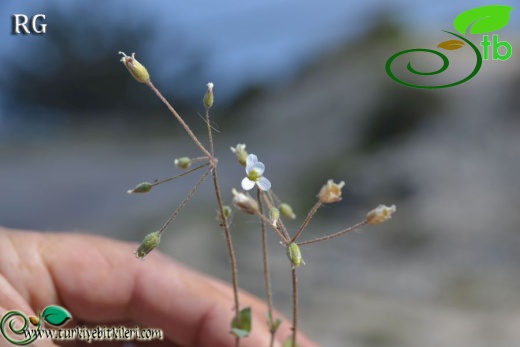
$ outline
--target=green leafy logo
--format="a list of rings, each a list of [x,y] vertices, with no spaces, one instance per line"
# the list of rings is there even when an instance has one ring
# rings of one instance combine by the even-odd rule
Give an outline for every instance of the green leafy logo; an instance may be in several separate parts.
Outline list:
[[[64,324],[68,320],[72,318],[71,314],[65,309],[59,306],[47,306],[44,310],[40,316],[49,324],[53,326],[60,326]]]
[[[466,35],[467,28],[470,28],[469,34],[483,34],[499,30],[506,26],[509,20],[510,16],[509,14],[513,7],[502,5],[491,5],[479,7],[465,11],[456,16],[453,22],[454,29],[463,35]]]
[[[448,69],[449,65],[449,60],[447,56],[439,51],[425,48],[418,48],[405,50],[392,55],[386,62],[385,69],[389,77],[398,83],[409,87],[427,89],[437,89],[455,86],[463,83],[474,77],[479,71],[482,65],[483,58],[481,53],[477,47],[470,41],[465,36],[469,28],[469,34],[484,34],[499,30],[507,25],[509,21],[511,11],[514,7],[502,5],[490,5],[475,8],[465,11],[456,16],[453,22],[454,29],[462,35],[448,31],[443,31],[457,38],[440,42],[436,47],[445,50],[452,51],[467,47],[471,48],[475,54],[475,66],[468,76],[458,81],[441,85],[425,85],[410,83],[402,80],[393,73],[392,68],[392,63],[398,58],[409,53],[425,53],[435,55],[442,60],[442,66],[434,71],[421,71],[414,69],[410,61],[406,66],[407,70],[413,74],[421,76],[427,76],[436,75],[441,73]],[[493,59],[508,60],[512,51],[509,43],[505,41],[498,41],[498,35],[494,34],[492,46],[493,50]],[[491,44],[488,37],[484,36],[481,46],[484,47],[484,59],[488,60],[488,48]],[[506,48],[506,54],[500,54],[498,50],[501,46]]]
[[[5,313],[0,321],[0,332],[6,340],[12,344],[20,346],[29,344],[35,341],[37,337],[36,333],[29,336],[25,334],[31,323],[35,328],[34,330],[38,331],[42,329],[44,321],[53,326],[60,326],[66,323],[72,316],[67,310],[59,306],[51,306],[46,307],[41,313],[38,313],[38,317],[28,317],[21,312],[13,310]],[[11,335],[17,335],[21,337],[26,337],[22,340],[15,340]],[[23,324],[19,326],[20,321],[15,319],[18,317],[22,319]]]

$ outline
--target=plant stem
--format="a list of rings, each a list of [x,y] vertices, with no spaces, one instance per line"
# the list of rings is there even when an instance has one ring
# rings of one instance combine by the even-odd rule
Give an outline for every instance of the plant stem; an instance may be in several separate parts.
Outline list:
[[[159,235],[161,235],[171,222],[172,222],[182,209],[187,203],[209,174],[210,170],[207,170],[194,187],[188,194],[184,200],[181,203],[171,216],[159,231]]]
[[[195,143],[204,154],[206,156],[207,156],[212,164],[215,164],[215,159],[202,144],[184,121],[182,118],[164,97],[160,92],[153,84],[150,80],[147,84],[152,90],[167,107],[177,120],[183,127],[188,134]]]
[[[269,218],[268,218],[264,215],[258,212],[257,215],[260,219],[266,223],[274,230],[277,235],[281,240],[284,245],[287,245],[289,241],[289,238],[286,238],[279,229],[274,226],[271,222]]]
[[[309,244],[323,241],[331,239],[342,235],[349,232],[357,229],[367,224],[368,222],[369,221],[365,220],[363,221],[343,230],[340,231],[333,234],[310,240],[297,243],[300,246]]]
[[[224,217],[224,210],[218,183],[216,167],[217,167],[218,161],[213,154],[213,144],[211,131],[211,127],[209,121],[209,112],[206,114],[209,137],[211,149],[211,153],[205,148],[182,118],[164,97],[151,81],[147,83],[147,84],[167,107],[172,114],[183,127],[190,137],[208,159],[210,166],[210,170],[212,174],[215,193],[220,215]],[[238,291],[237,268],[231,237],[227,223],[226,221],[223,225],[230,263],[232,275],[232,284],[234,296],[234,302],[236,317],[239,317],[240,309]],[[240,346],[240,338],[236,336],[235,346]],[[167,223],[164,228],[173,220],[174,216]]]
[[[212,133],[212,129],[210,123],[209,112],[209,108],[206,108],[206,114],[205,112],[207,126],[208,132],[208,137],[210,145],[210,152],[213,157],[214,155],[214,146]]]
[[[280,236],[280,231],[275,226],[275,230],[277,233],[282,239],[284,243],[284,244],[288,244],[290,237],[288,232],[281,218],[279,218],[277,224],[280,228],[281,232],[284,236]],[[270,208],[274,207],[274,203],[272,198],[274,194],[271,189],[269,190],[266,195],[262,190],[262,196],[270,210]]]
[[[234,252],[231,235],[226,219],[222,225],[224,232],[228,253],[232,276],[232,283],[236,316],[238,319],[240,312],[240,307],[238,291],[238,274],[236,262],[236,258]],[[212,174],[215,193],[220,215],[224,217],[224,208],[218,183],[217,172],[217,165],[218,161],[214,158],[214,146],[211,126],[209,116],[209,109],[206,109],[206,120],[211,157],[213,160]],[[237,336],[235,340],[235,346],[240,346],[240,338]]]
[[[165,183],[181,177],[186,175],[197,170],[209,165],[209,163],[205,163],[207,164],[204,164],[189,170],[182,173],[173,177],[168,178],[160,181],[155,182],[152,184],[150,185],[153,187],[163,183]]]
[[[270,347],[273,347],[274,343],[275,334],[276,332],[273,328],[272,300],[271,286],[270,279],[269,270],[268,253],[267,248],[266,231],[264,219],[260,219],[261,225],[262,249],[264,280],[265,289],[268,308],[269,329],[271,334]],[[257,199],[259,206],[259,214],[263,215],[263,206],[261,196],[261,190],[257,187]]]
[[[290,243],[293,243],[300,236],[303,231],[308,225],[310,221],[319,208],[320,208],[322,204],[319,200],[309,212],[306,218],[295,235],[294,236],[290,241]]]
[[[292,342],[291,346],[296,347],[297,334],[298,314],[298,293],[297,280],[296,267],[292,266],[291,272],[292,276],[293,301],[293,325],[292,329],[293,331],[292,338]]]

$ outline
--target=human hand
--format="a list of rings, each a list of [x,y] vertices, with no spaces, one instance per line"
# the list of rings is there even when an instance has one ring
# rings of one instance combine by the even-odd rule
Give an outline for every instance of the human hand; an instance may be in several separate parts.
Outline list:
[[[84,326],[135,326],[162,329],[165,341],[160,342],[155,340],[148,345],[215,347],[233,347],[235,338],[230,334],[230,323],[234,315],[232,290],[229,285],[211,277],[196,272],[166,257],[156,250],[148,255],[144,262],[136,260],[133,255],[136,245],[93,235],[64,233],[39,233],[4,229],[0,227],[0,318],[6,311],[15,310],[31,315],[49,305],[59,305],[71,312],[73,319],[72,324]],[[241,347],[258,347],[269,346],[270,335],[265,320],[266,305],[257,298],[245,292],[240,292],[241,307],[251,306],[252,310],[253,328],[249,337],[241,340]],[[290,321],[283,317],[283,322],[277,333],[275,346],[281,346],[280,342],[290,335]],[[301,334],[297,334],[300,347],[313,347],[317,346]],[[55,346],[48,339],[34,341],[33,346]],[[13,346],[0,336],[0,346]]]

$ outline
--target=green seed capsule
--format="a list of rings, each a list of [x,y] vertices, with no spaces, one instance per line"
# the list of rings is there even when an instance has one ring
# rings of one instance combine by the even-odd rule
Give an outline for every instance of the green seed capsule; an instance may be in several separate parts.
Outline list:
[[[132,189],[127,191],[128,194],[139,193],[144,193],[149,192],[152,188],[152,184],[148,182],[144,182],[139,184],[134,188]]]
[[[140,259],[144,259],[145,256],[158,246],[160,239],[161,236],[159,231],[157,231],[149,234],[145,236],[145,237],[134,253],[136,257]]]
[[[212,89],[213,89],[214,84],[212,82],[208,82],[210,83],[207,83],[207,90],[204,96],[203,101],[205,108],[209,110],[212,106],[214,102],[214,97]]]
[[[294,267],[298,267],[303,264],[305,264],[301,256],[301,253],[299,247],[296,243],[290,243],[287,247],[286,249],[287,255],[293,266]]]
[[[191,159],[188,157],[180,157],[182,158],[175,159],[174,163],[178,168],[183,169],[188,169],[191,165]]]
[[[293,220],[296,218],[295,212],[294,214],[292,207],[289,204],[285,203],[281,203],[278,208],[280,213],[282,217]]]

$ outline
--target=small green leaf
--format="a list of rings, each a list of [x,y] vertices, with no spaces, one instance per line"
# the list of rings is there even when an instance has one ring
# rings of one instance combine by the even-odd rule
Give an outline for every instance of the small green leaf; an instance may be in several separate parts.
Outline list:
[[[241,310],[238,317],[234,317],[231,323],[231,333],[238,337],[247,337],[250,333],[252,326],[251,313],[251,309],[252,308],[248,307]]]
[[[51,325],[55,326],[59,326],[64,324],[68,320],[72,318],[71,314],[65,309],[59,306],[49,306],[44,309],[42,313],[42,317],[45,321]]]
[[[236,336],[240,338],[244,338],[248,336],[249,334],[249,332],[248,331],[235,328],[233,328],[232,327],[231,332],[234,336]]]
[[[270,332],[275,333],[278,329],[282,322],[283,321],[279,318],[278,318],[273,322],[269,314],[269,312],[266,312],[265,315],[269,329]]]
[[[509,20],[509,12],[514,8],[510,6],[500,5],[489,5],[475,8],[465,11],[456,16],[453,22],[453,25],[456,30],[463,35],[465,35],[468,28],[470,28],[470,34],[483,34],[496,31],[506,26]]]
[[[437,47],[440,48],[447,50],[456,50],[463,47],[464,45],[465,44],[461,41],[457,40],[448,40],[438,44]]]
[[[300,344],[296,343],[296,346],[293,346],[292,341],[292,336],[289,336],[289,337],[285,339],[282,345],[282,347],[295,347],[299,347],[299,345]]]

